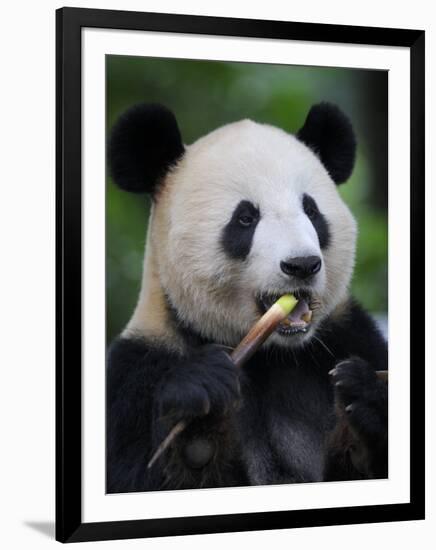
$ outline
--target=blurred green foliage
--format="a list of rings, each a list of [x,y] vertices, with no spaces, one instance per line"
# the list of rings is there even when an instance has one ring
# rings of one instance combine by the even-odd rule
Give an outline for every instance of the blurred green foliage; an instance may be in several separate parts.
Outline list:
[[[359,231],[356,268],[352,286],[353,293],[370,311],[384,314],[387,309],[387,73],[380,71],[202,61],[118,56],[106,56],[107,94],[107,131],[124,110],[138,102],[159,102],[172,109],[176,115],[185,143],[190,143],[206,133],[228,122],[248,118],[278,126],[290,132],[295,132],[300,128],[311,105],[320,101],[330,101],[340,106],[351,117],[358,139],[358,153],[356,167],[350,181],[340,187],[340,192],[358,220]],[[122,192],[115,187],[108,176],[107,199],[107,336],[108,342],[121,331],[131,315],[139,293],[149,207],[149,198]]]

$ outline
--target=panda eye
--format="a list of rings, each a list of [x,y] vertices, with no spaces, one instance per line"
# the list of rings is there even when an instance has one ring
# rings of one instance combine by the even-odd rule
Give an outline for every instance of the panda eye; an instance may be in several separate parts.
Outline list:
[[[318,208],[315,202],[312,198],[307,195],[305,195],[303,199],[303,208],[306,215],[312,220],[316,218],[318,216],[319,212]]]
[[[238,221],[240,225],[244,227],[248,227],[252,225],[255,220],[253,216],[247,215],[242,215],[238,217]]]
[[[315,218],[317,214],[317,210],[316,209],[312,207],[308,207],[305,211],[307,216],[311,219]]]

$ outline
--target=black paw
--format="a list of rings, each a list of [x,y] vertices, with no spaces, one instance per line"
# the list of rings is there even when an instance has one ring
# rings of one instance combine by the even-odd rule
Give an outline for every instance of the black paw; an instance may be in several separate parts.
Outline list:
[[[357,439],[358,443],[363,444],[373,471],[385,471],[387,467],[388,403],[388,390],[386,381],[379,380],[374,369],[365,361],[355,356],[339,363],[330,372],[334,386],[337,406]]]
[[[230,410],[238,402],[240,395],[239,373],[237,368],[222,346],[208,345],[197,349],[181,363],[169,369],[167,375],[161,383],[157,395],[159,417],[172,424],[183,418],[192,419],[209,415],[221,416]]]

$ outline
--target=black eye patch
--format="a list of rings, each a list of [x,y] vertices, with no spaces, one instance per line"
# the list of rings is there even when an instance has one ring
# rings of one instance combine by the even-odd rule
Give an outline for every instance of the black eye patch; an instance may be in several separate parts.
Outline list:
[[[324,215],[320,212],[316,203],[314,199],[310,195],[304,194],[302,201],[303,209],[306,214],[311,221],[317,233],[321,249],[327,248],[330,242],[330,236],[329,225]]]
[[[227,255],[233,259],[244,260],[248,255],[250,251],[256,227],[260,218],[259,209],[249,201],[243,200],[237,206],[234,211],[230,220],[224,228],[221,237],[221,243],[223,248]]]

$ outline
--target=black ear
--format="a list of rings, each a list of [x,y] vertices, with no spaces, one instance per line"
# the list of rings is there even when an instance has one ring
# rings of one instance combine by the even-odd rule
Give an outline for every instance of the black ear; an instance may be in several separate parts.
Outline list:
[[[297,132],[297,137],[317,154],[333,180],[337,184],[345,182],[350,176],[354,166],[356,151],[356,138],[350,121],[347,117],[337,106],[327,103],[321,103],[311,107],[303,127]]]
[[[159,182],[169,169],[185,153],[179,129],[174,114],[164,106],[153,104],[140,104],[129,109],[118,119],[112,130],[108,146],[108,159],[112,177],[119,187],[127,191],[139,193],[145,192],[153,193]]]

